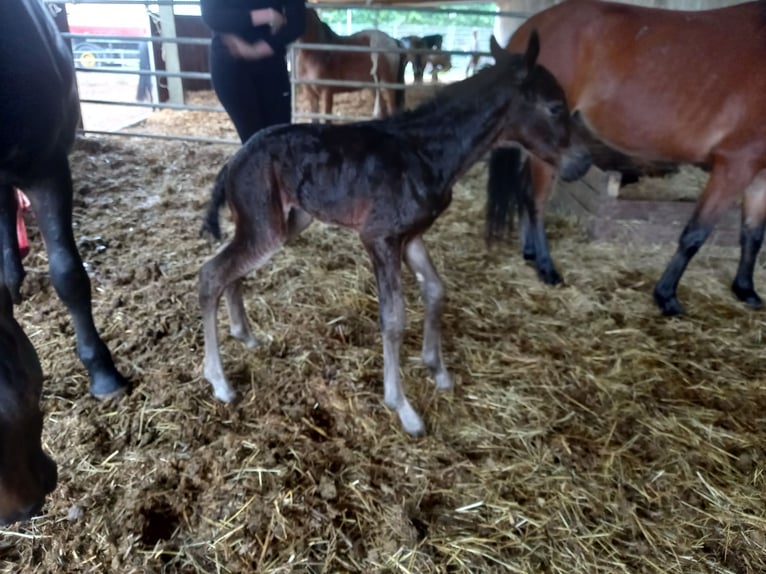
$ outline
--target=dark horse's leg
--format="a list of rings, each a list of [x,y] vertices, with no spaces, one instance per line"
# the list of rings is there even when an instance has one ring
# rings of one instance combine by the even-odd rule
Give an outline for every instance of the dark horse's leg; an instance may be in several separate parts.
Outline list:
[[[9,183],[0,182],[0,261],[1,267],[0,272],[3,282],[10,292],[13,302],[19,303],[21,298],[20,291],[24,276],[24,271],[19,250],[16,224],[18,208],[15,187]]]
[[[766,170],[762,170],[745,191],[742,209],[742,220],[740,236],[741,256],[736,276],[731,288],[738,299],[751,306],[760,308],[763,302],[754,289],[753,275],[756,258],[762,246],[764,235],[764,223],[766,219]]]
[[[743,190],[753,178],[754,173],[751,167],[718,158],[713,167],[710,178],[693,215],[681,234],[677,250],[657,284],[654,291],[654,300],[664,315],[671,316],[683,313],[683,308],[677,298],[677,288],[681,278],[689,262],[709,236],[720,217],[731,204],[735,196]],[[752,289],[752,265],[750,258],[754,259],[758,249],[763,232],[762,223],[744,231],[742,259],[735,284],[739,281],[744,289],[743,294],[757,296]],[[750,285],[750,293],[747,293],[748,280]]]
[[[382,333],[384,358],[384,402],[390,408],[396,411],[406,432],[414,436],[424,435],[425,428],[422,420],[406,398],[401,382],[400,369],[400,351],[405,325],[405,305],[402,292],[401,279],[402,246],[400,238],[382,238],[362,239],[372,259],[378,291],[380,328]]]
[[[96,398],[105,399],[117,396],[126,391],[129,385],[127,380],[116,370],[111,354],[97,332],[92,315],[90,282],[75,244],[72,228],[72,182],[67,157],[63,154],[50,165],[49,176],[23,190],[28,196],[47,249],[51,279],[57,293],[68,309],[73,319],[79,357],[87,369],[91,378],[90,392]]]
[[[514,206],[519,212],[522,253],[525,260],[534,262],[539,277],[544,283],[552,285],[561,283],[561,278],[554,266],[550,254],[545,230],[543,211],[553,181],[554,169],[531,155],[529,160],[523,159],[523,152],[519,147],[496,148],[492,153],[489,169],[487,209],[486,216],[486,235],[487,243],[499,238],[512,226]]]

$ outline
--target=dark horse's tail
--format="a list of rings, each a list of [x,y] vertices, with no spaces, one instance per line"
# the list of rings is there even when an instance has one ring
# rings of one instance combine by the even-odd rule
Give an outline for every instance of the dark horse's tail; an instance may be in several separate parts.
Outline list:
[[[485,233],[485,240],[489,243],[504,238],[513,226],[513,209],[533,209],[534,199],[529,162],[522,157],[523,152],[519,147],[496,148],[491,155],[487,188],[487,199]]]
[[[220,210],[225,202],[226,198],[225,190],[228,171],[228,164],[225,164],[218,174],[213,187],[211,200],[204,218],[200,234],[210,233],[216,240],[220,240],[222,236],[221,231],[219,218]]]
[[[407,64],[407,54],[402,52],[399,56],[399,61],[396,79],[397,83],[402,85],[402,87],[396,90],[395,97],[395,107],[397,111],[403,110],[405,105],[405,90],[404,86],[405,80],[405,71]],[[399,40],[396,41],[399,48],[403,48],[404,44]]]

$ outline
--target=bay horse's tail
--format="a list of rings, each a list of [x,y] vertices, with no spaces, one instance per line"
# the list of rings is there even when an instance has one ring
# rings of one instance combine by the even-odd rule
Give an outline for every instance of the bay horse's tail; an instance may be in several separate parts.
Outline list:
[[[202,236],[206,233],[211,234],[216,240],[220,240],[222,236],[219,219],[220,211],[226,199],[225,189],[228,172],[228,162],[219,172],[216,178],[211,195],[211,200],[204,218],[200,234]]]
[[[533,204],[534,198],[529,163],[522,155],[523,151],[519,147],[496,148],[491,155],[487,188],[487,199],[485,229],[485,242],[490,243],[504,238],[513,226],[513,209],[521,210]]]
[[[395,109],[398,111],[404,109],[405,103],[405,90],[404,85],[405,71],[408,61],[406,52],[399,54],[399,61],[397,71],[396,80],[397,84],[401,84],[402,86],[396,90],[395,99]],[[404,45],[401,41],[397,40],[397,46],[403,49]]]

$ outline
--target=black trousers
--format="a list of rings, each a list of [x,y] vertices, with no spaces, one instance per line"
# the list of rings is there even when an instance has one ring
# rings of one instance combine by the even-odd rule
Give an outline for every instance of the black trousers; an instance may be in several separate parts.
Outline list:
[[[291,122],[291,111],[290,84],[285,55],[279,54],[260,60],[246,60],[233,57],[217,36],[211,44],[210,64],[213,87],[221,103],[234,124],[242,143],[246,141],[256,132],[265,127]]]

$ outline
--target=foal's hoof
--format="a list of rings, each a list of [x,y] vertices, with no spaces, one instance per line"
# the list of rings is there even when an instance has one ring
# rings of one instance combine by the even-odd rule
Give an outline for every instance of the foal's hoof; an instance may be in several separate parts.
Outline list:
[[[763,307],[763,301],[751,286],[743,287],[734,282],[732,285],[732,290],[737,298],[752,308],[759,309]]]
[[[434,375],[435,385],[438,389],[444,391],[448,391],[452,389],[454,385],[451,377],[446,370],[441,372]]]
[[[678,300],[676,296],[666,297],[655,290],[654,295],[654,300],[664,316],[678,316],[684,314],[684,309]]]
[[[93,397],[99,400],[103,401],[117,398],[127,393],[131,387],[130,382],[115,370],[113,373],[106,374],[102,373],[93,375],[90,387],[90,392]]]
[[[397,412],[404,430],[410,435],[414,437],[421,437],[425,435],[425,426],[421,418],[408,402],[398,408]]]

